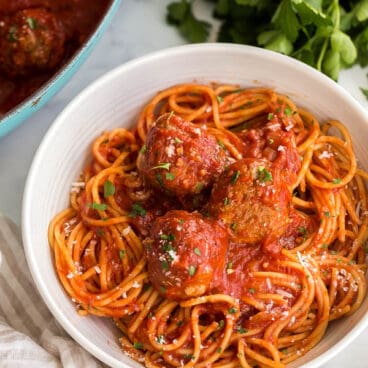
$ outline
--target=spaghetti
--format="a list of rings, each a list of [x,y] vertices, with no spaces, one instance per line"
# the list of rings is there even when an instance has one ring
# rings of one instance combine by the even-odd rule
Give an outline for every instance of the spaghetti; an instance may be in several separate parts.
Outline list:
[[[290,99],[267,88],[243,89],[233,85],[210,85],[185,84],[169,88],[157,94],[144,108],[133,130],[119,128],[103,134],[93,142],[93,158],[71,190],[70,206],[55,217],[50,224],[48,237],[54,255],[56,271],[65,290],[76,304],[80,315],[111,316],[122,332],[121,345],[127,354],[147,367],[281,367],[305,354],[321,340],[330,321],[350,315],[360,307],[366,293],[364,244],[367,238],[368,210],[365,184],[368,174],[357,167],[350,134],[340,122],[333,120],[321,125],[311,113],[296,106]],[[174,161],[162,162],[155,166],[145,167],[149,161],[185,154],[185,138],[191,135],[191,149],[202,155],[199,165],[203,165],[212,149],[222,166],[207,175],[213,164],[205,169],[199,186],[188,179],[178,181],[184,170],[176,170]],[[225,230],[218,253],[209,251],[199,245],[191,247],[190,228],[205,231],[215,220],[222,228],[206,233],[202,245]],[[177,133],[174,150],[164,142],[152,141],[154,129],[163,129],[157,119],[177,125],[164,127],[171,134]],[[184,277],[178,270],[178,256],[194,260]],[[206,139],[205,153],[192,131],[181,133],[186,129],[200,129],[199,134]],[[207,284],[203,280],[203,265],[214,272]],[[170,294],[170,271],[180,278]],[[181,285],[192,280],[201,287],[183,289]],[[239,190],[248,203],[237,202]],[[257,221],[266,224],[264,235]],[[186,249],[180,247],[179,241],[187,242]],[[243,216],[253,210],[249,219]],[[213,244],[221,243],[214,238]]]

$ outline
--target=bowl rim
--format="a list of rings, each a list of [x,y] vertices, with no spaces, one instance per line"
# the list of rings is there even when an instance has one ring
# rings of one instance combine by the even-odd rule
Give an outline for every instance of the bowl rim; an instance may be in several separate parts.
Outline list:
[[[76,73],[78,69],[84,62],[92,48],[96,43],[106,28],[110,23],[120,4],[121,0],[110,0],[109,4],[100,20],[96,24],[93,30],[86,40],[52,76],[40,87],[0,118],[0,139],[8,134],[24,122],[28,118],[45,104],[57,93],[62,89],[72,75]]]
[[[94,356],[109,365],[130,368],[130,366],[121,361],[117,360],[106,353],[100,348],[92,343],[78,331],[77,327],[72,324],[62,313],[59,307],[48,294],[45,280],[41,278],[40,271],[37,266],[37,260],[32,253],[31,238],[32,230],[29,219],[32,212],[32,192],[37,179],[37,170],[38,164],[44,156],[44,152],[62,125],[64,120],[81,102],[103,86],[110,83],[117,75],[128,73],[131,69],[135,69],[163,58],[194,54],[205,51],[212,52],[250,53],[260,57],[272,60],[276,60],[283,64],[287,63],[291,67],[307,75],[310,79],[319,80],[349,102],[355,109],[362,119],[368,121],[368,113],[357,100],[352,97],[344,88],[325,75],[310,66],[290,57],[271,51],[252,46],[226,43],[206,43],[202,44],[192,44],[172,47],[149,53],[124,63],[105,73],[85,88],[63,109],[50,126],[35,154],[27,177],[24,191],[22,209],[22,236],[27,262],[37,288],[49,310],[71,337]],[[340,352],[360,334],[368,325],[368,313],[366,313],[356,326],[352,329],[338,342],[326,351],[305,364],[302,368],[318,368]]]

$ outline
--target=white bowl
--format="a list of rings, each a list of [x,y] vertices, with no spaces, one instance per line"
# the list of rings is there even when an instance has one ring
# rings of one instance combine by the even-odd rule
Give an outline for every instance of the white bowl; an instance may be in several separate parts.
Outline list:
[[[268,86],[288,95],[299,105],[309,110],[322,120],[337,118],[348,126],[354,141],[356,153],[362,166],[368,167],[368,152],[367,148],[368,134],[368,117],[364,110],[348,93],[327,77],[302,63],[276,53],[252,47],[222,44],[207,44],[178,47],[154,53],[127,63],[110,72],[95,82],[70,103],[53,124],[40,145],[30,170],[26,185],[23,204],[23,238],[28,263],[39,291],[52,313],[71,336],[85,348],[105,363],[114,367],[141,367],[121,352],[118,342],[119,333],[110,320],[93,317],[81,317],[76,313],[74,305],[64,291],[56,275],[47,239],[47,227],[53,216],[68,205],[70,183],[77,179],[90,151],[92,141],[104,131],[117,127],[130,127],[134,123],[141,108],[154,94],[165,87],[184,82],[219,82],[236,83],[242,86]],[[319,367],[346,346],[368,325],[368,297],[354,315],[332,324],[321,342],[306,355],[290,365],[290,367]]]

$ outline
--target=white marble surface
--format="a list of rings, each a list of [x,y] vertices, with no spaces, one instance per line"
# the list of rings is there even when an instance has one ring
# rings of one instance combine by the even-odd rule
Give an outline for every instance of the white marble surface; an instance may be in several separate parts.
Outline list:
[[[186,43],[177,33],[175,29],[165,24],[165,7],[171,0],[122,0],[122,5],[112,23],[87,61],[62,91],[44,107],[21,126],[6,137],[0,140],[0,212],[8,216],[20,225],[22,196],[26,177],[34,154],[46,131],[60,111],[86,86],[107,71],[131,59],[153,51]],[[342,352],[323,367],[328,368],[368,368],[368,349],[366,343],[368,339],[368,330],[367,330]],[[359,90],[359,86],[368,87],[367,71],[357,67],[342,73],[339,83],[343,86],[368,109],[368,103]],[[203,12],[208,5],[204,4],[195,8],[198,15],[203,16]]]

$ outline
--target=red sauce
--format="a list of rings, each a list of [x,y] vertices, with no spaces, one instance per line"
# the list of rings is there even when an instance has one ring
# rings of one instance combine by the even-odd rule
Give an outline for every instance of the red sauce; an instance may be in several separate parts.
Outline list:
[[[32,94],[54,75],[59,68],[67,62],[70,58],[87,39],[94,29],[106,10],[111,0],[95,0],[92,7],[90,0],[0,0],[0,118],[6,113]]]

